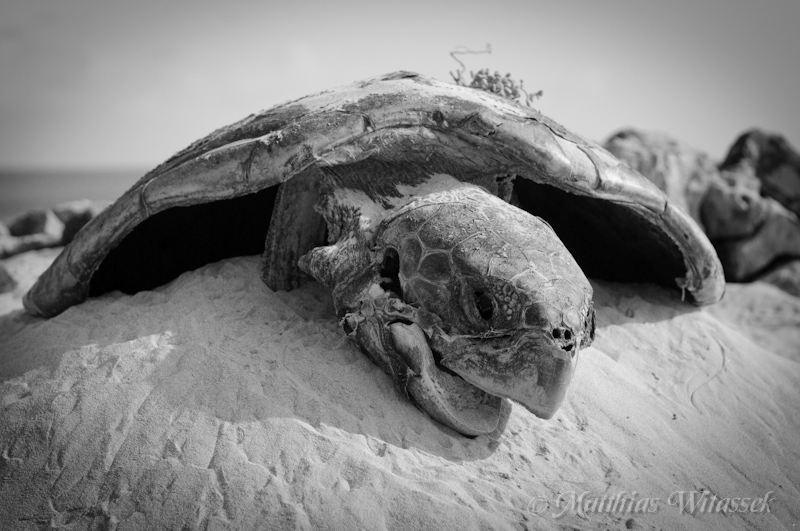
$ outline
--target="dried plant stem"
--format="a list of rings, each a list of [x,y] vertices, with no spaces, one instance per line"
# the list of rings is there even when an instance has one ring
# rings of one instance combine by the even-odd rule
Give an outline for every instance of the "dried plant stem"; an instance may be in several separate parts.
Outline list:
[[[480,54],[492,52],[491,46],[488,42],[484,50],[474,51],[464,46],[460,46],[449,54],[461,66],[455,73],[450,72],[456,84],[479,89],[494,93],[530,107],[535,100],[544,94],[541,90],[534,93],[529,93],[524,89],[523,80],[515,81],[508,72],[504,77],[497,70],[493,75],[488,68],[480,69],[477,73],[470,71],[470,81],[468,82],[464,75],[466,68],[464,63],[456,56],[462,54]]]

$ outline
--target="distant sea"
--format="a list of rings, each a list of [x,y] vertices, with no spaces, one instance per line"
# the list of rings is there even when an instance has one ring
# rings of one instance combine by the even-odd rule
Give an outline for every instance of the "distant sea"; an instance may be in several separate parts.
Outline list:
[[[36,171],[27,170],[17,171],[0,170],[0,220],[5,221],[9,218],[34,208],[48,208],[62,202],[80,199],[101,200],[99,199],[115,200],[148,171],[147,170],[110,170],[106,171],[96,170],[83,171],[73,170],[60,171],[56,170]]]

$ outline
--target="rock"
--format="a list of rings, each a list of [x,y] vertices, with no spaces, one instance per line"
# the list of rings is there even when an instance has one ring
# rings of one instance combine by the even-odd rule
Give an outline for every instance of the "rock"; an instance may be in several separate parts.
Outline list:
[[[62,239],[62,245],[65,245],[71,241],[77,232],[101,211],[109,205],[109,201],[78,200],[69,202],[62,203],[53,208],[53,212],[64,224],[64,233]]]
[[[0,258],[4,258],[32,250],[65,245],[71,241],[80,229],[110,203],[106,201],[79,200],[60,204],[52,209],[37,209],[26,212],[10,220],[7,226],[0,224]]]
[[[726,172],[712,182],[708,190],[700,209],[700,214],[704,229],[712,241],[726,239],[745,238],[755,234],[764,223],[770,214],[770,207],[774,202],[761,197],[759,191],[759,183],[753,176],[752,180],[747,176],[753,174],[743,167],[739,172]]]
[[[786,292],[800,298],[800,259],[795,259],[780,265],[762,275],[758,280],[760,280],[776,286]]]
[[[755,176],[753,168],[745,164],[721,171],[720,178],[712,183],[701,208],[701,215],[706,232],[716,249],[722,263],[727,281],[751,281],[771,265],[784,258],[791,257],[800,258],[800,219],[775,200],[760,195],[761,184]]]
[[[11,291],[15,288],[17,284],[14,278],[10,274],[7,270],[2,262],[0,262],[0,293],[6,293]]]
[[[755,175],[762,183],[762,195],[773,198],[785,207],[800,216],[800,154],[788,142],[784,137],[778,134],[770,134],[757,129],[753,129],[744,133],[734,142],[720,168],[724,170],[744,166],[748,166],[753,169]]]
[[[795,214],[790,212],[777,203],[767,199],[771,204],[766,219],[756,232],[748,237],[712,241],[716,249],[723,266],[727,280],[740,282],[752,280],[760,273],[779,260],[789,257],[800,258],[800,222]]]
[[[616,156],[638,171],[665,192],[672,203],[686,211],[703,227],[700,209],[710,184],[718,179],[718,171],[715,164],[708,155],[661,133],[627,129],[614,134],[605,142],[604,147]]]
[[[764,274],[775,262],[800,256],[800,222],[797,215],[778,202],[779,195],[787,205],[800,200],[800,180],[792,180],[797,155],[782,137],[755,132],[747,133],[738,139],[725,162],[718,168],[708,155],[663,134],[628,129],[615,134],[605,142],[604,147],[641,173],[666,193],[671,201],[685,210],[700,224],[716,248],[728,281],[742,282],[760,278],[792,292],[792,286],[800,284],[800,268],[781,268],[779,272]],[[768,190],[777,198],[764,197]]]
[[[12,219],[8,224],[10,236],[21,237],[42,233],[57,234],[60,239],[63,232],[63,224],[50,210],[40,209],[36,209],[21,214]]]
[[[33,210],[25,213],[11,220],[8,225],[9,235],[0,238],[0,259],[31,250],[59,246],[62,242],[64,231],[64,223],[50,210]]]

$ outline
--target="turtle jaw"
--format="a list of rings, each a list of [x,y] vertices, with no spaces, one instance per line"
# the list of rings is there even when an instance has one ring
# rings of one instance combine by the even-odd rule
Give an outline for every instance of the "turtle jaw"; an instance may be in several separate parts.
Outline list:
[[[567,352],[555,344],[548,344],[544,341],[523,342],[516,346],[500,349],[480,341],[469,345],[456,346],[441,357],[441,364],[456,373],[467,382],[491,395],[510,399],[519,403],[538,417],[545,419],[551,418],[561,406],[578,361],[578,340],[575,348]]]
[[[432,417],[447,426],[467,436],[477,436],[491,433],[499,426],[501,416],[502,399],[471,385],[458,376],[442,370],[437,366],[434,355],[423,331],[418,325],[396,322],[389,325],[393,350],[399,353],[407,365],[410,376],[406,383],[407,391],[418,405]]]

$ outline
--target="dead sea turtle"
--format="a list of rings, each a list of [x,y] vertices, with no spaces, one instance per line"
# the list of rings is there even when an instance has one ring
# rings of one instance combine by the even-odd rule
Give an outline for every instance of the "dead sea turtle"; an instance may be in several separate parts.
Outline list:
[[[596,145],[573,134],[536,112],[496,95],[433,80],[414,73],[400,72],[282,104],[212,133],[153,170],[88,224],[26,295],[25,308],[34,315],[52,316],[90,296],[117,289],[130,293],[158,286],[187,270],[225,257],[263,252],[263,277],[273,290],[296,287],[308,273],[330,288],[342,328],[421,408],[446,425],[466,435],[486,434],[498,428],[506,398],[516,400],[539,417],[550,418],[559,407],[581,350],[593,340],[595,323],[589,276],[624,281],[651,282],[673,287],[694,304],[709,304],[721,299],[724,288],[721,266],[708,240],[686,214],[673,207],[656,187]]]

